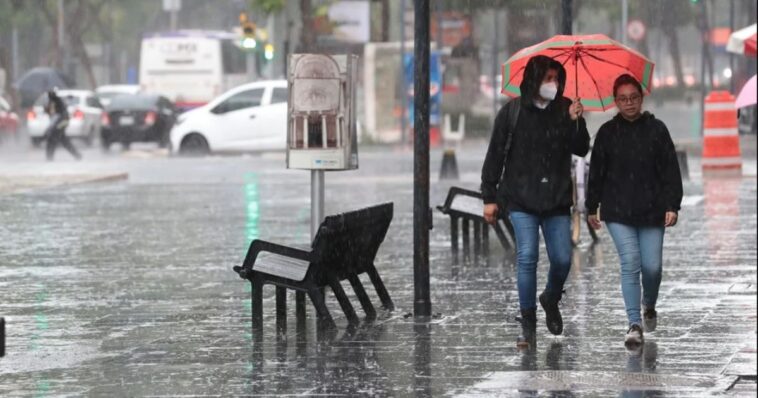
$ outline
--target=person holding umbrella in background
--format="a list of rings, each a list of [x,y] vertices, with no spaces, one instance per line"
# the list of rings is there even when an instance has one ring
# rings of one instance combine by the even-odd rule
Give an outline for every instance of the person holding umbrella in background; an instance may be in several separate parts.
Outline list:
[[[644,93],[640,82],[629,74],[623,74],[614,81],[614,98],[619,111],[615,117],[601,126],[595,140],[592,153],[586,203],[589,224],[596,229],[601,229],[601,219],[605,222],[617,249],[621,265],[621,285],[628,321],[628,330],[625,336],[625,344],[630,348],[640,347],[643,342],[643,327],[646,332],[655,331],[657,324],[656,304],[662,275],[662,253],[665,228],[676,226],[683,193],[682,182],[674,145],[665,124],[650,113],[642,111]],[[642,295],[640,291],[640,278],[642,282]]]
[[[563,323],[558,304],[562,297],[564,284],[570,271],[572,252],[570,209],[572,205],[571,154],[585,156],[589,148],[589,135],[582,115],[583,109],[581,102],[562,97],[566,81],[566,71],[560,63],[547,56],[538,55],[530,58],[524,69],[520,90],[521,96],[503,106],[496,117],[489,146],[482,169],[481,186],[484,204],[484,219],[493,225],[497,218],[508,215],[514,228],[517,249],[518,287],[522,332],[517,341],[518,347],[533,347],[536,342],[536,306],[537,284],[536,273],[539,245],[539,230],[541,227],[550,263],[546,287],[538,298],[545,312],[547,327],[552,334],[559,335],[563,332]]]
[[[66,104],[57,94],[54,89],[48,92],[48,101],[46,110],[50,117],[50,124],[44,136],[47,138],[46,152],[47,160],[52,161],[56,147],[59,143],[70,152],[72,156],[80,161],[82,157],[66,136],[65,131],[68,124],[69,117]]]

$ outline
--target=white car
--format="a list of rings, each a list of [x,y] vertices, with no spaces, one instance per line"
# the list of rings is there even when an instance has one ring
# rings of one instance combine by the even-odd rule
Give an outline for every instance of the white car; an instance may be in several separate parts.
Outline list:
[[[107,85],[99,86],[95,91],[96,95],[102,104],[103,106],[107,107],[113,97],[124,94],[130,94],[135,95],[141,93],[141,88],[139,85],[119,84],[117,85]]]
[[[256,82],[242,85],[229,90],[205,105],[182,114],[178,118],[171,132],[170,137],[172,150],[181,154],[203,154],[217,152],[285,151],[286,147],[288,90],[286,80],[273,80]]]
[[[68,105],[69,123],[65,134],[70,138],[82,139],[89,147],[96,138],[100,136],[103,107],[93,92],[86,90],[67,90],[58,90],[57,95]],[[27,129],[33,145],[38,147],[44,138],[44,134],[50,123],[49,115],[44,111],[48,101],[47,93],[43,93],[35,102],[33,106],[27,113]]]

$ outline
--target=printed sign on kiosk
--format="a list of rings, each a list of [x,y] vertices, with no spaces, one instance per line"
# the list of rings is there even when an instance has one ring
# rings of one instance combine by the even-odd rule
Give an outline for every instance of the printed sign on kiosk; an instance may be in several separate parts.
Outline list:
[[[293,169],[328,170],[349,170],[358,168],[355,93],[357,74],[357,56],[350,55],[298,54],[292,54],[289,60],[288,85],[290,98],[288,103],[289,111],[287,147],[287,167]]]

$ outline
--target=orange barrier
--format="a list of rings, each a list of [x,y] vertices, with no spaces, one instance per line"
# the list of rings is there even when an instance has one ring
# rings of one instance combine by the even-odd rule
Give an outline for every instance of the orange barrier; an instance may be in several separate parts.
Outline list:
[[[735,99],[728,91],[714,91],[705,98],[704,131],[702,161],[703,169],[741,169],[742,163],[738,130],[737,110],[734,105]]]

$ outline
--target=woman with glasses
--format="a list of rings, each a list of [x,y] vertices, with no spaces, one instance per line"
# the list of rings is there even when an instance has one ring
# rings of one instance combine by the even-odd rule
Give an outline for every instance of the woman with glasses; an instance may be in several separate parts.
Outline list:
[[[614,97],[619,112],[614,118],[601,126],[597,134],[592,152],[586,202],[589,225],[598,230],[601,226],[600,221],[604,221],[614,241],[621,263],[621,285],[629,326],[625,339],[626,346],[638,346],[643,343],[643,325],[646,332],[655,331],[657,321],[656,303],[662,274],[662,253],[665,228],[674,226],[677,222],[682,196],[682,183],[674,145],[665,124],[648,112],[642,112],[643,91],[639,82],[629,74],[623,74],[614,81]]]

